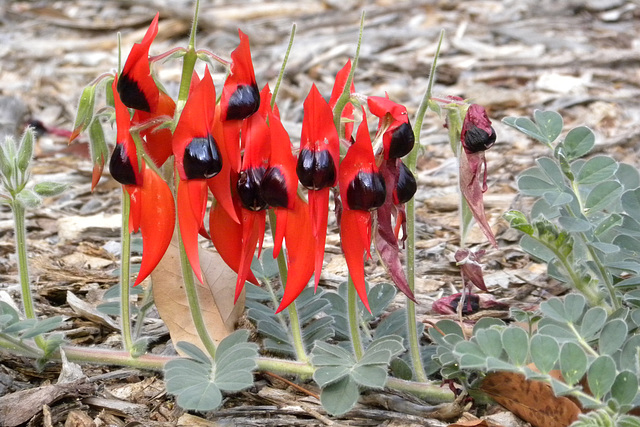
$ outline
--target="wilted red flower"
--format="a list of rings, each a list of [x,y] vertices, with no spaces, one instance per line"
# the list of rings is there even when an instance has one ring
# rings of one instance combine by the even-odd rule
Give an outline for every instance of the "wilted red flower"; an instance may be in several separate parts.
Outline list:
[[[413,148],[415,142],[415,138],[409,120],[406,108],[402,105],[394,102],[387,98],[372,96],[367,98],[367,102],[370,112],[380,118],[378,126],[378,132],[383,132],[384,159],[393,159],[402,157],[408,154]]]

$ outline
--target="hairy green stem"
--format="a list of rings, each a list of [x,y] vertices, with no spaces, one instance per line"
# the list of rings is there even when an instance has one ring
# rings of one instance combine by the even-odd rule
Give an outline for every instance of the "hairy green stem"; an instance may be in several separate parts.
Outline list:
[[[183,58],[183,63],[180,86],[178,96],[178,100],[176,104],[176,113],[175,111],[173,130],[177,124],[179,118],[188,98],[190,89],[191,80],[198,56],[196,49],[196,35],[200,1],[196,0],[194,14],[191,32],[188,46]]]
[[[302,331],[295,300],[287,307],[289,318],[289,332],[290,330],[293,345],[296,355],[298,361],[305,362],[309,359],[306,353],[302,336]],[[282,285],[286,288],[288,274],[284,250],[281,250],[277,257],[277,261],[278,269]],[[274,212],[271,208],[268,213],[270,226],[273,235],[275,238],[276,216]]]
[[[347,288],[348,288],[347,295],[347,302],[348,320],[350,336],[356,360],[360,360],[364,353],[363,345],[361,340],[358,315],[357,298],[358,298],[352,278],[349,276]]]
[[[592,356],[597,358],[599,355],[592,347],[592,346],[587,343],[579,332],[572,323],[568,323],[568,325],[570,329],[576,338],[576,339],[581,346]]]
[[[296,25],[293,24],[291,31],[289,42],[280,70],[276,83],[274,87],[271,102],[271,108],[273,109],[276,103],[276,99],[279,89],[281,83],[283,79],[286,67],[288,60],[293,44],[295,36],[296,29]]]
[[[35,312],[33,298],[31,291],[27,257],[26,242],[25,207],[19,200],[13,198],[10,204],[13,213],[16,248],[15,248],[18,261],[19,278],[21,287],[21,296],[24,312],[27,319],[37,319]],[[44,344],[44,340],[42,336],[38,335],[34,339],[39,348],[43,348]]]
[[[179,356],[163,356],[146,353],[138,357],[132,357],[128,352],[92,347],[63,346],[62,349],[69,361],[83,363],[93,363],[103,365],[113,365],[158,371],[162,370],[166,362],[176,359]],[[54,359],[60,359],[60,352],[55,352],[52,357]]]
[[[415,174],[418,154],[420,147],[420,136],[423,120],[427,110],[431,96],[437,68],[437,62],[445,31],[441,31],[438,46],[433,61],[429,78],[428,85],[415,117],[413,130],[414,134],[415,145],[410,154],[406,158],[405,163],[412,173]],[[406,297],[407,311],[407,323],[409,347],[409,351],[414,373],[419,382],[426,382],[427,378],[424,369],[420,352],[419,340],[416,323],[416,310],[415,303],[410,299]],[[416,241],[415,228],[415,200],[412,198],[407,204],[406,208],[407,224],[407,238],[406,242],[407,258],[407,265],[406,269],[408,284],[412,292],[415,291],[415,245]]]
[[[207,329],[198,296],[192,268],[186,253],[183,242],[181,237],[179,237],[179,250],[183,282],[187,296],[190,311],[197,334],[212,359],[215,359],[216,346]]]
[[[0,332],[0,347],[2,348],[21,355],[33,358],[39,358],[43,356],[43,352],[40,348],[34,347],[28,344],[22,340]]]
[[[130,243],[131,237],[129,231],[130,201],[129,195],[123,186],[122,193],[122,203],[121,244],[120,277],[120,321],[123,349],[130,353],[133,349],[133,342],[131,330],[130,309],[130,255],[131,257]]]

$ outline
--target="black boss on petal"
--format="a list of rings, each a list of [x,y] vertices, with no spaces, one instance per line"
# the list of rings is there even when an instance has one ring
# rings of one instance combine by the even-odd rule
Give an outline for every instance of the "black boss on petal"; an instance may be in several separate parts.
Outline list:
[[[265,168],[261,167],[259,168],[251,168],[241,171],[240,171],[237,184],[237,190],[242,206],[247,209],[255,211],[259,211],[269,207],[261,195],[261,181],[265,173]]]
[[[491,126],[491,134],[488,134],[485,130],[473,125],[467,129],[463,143],[465,149],[469,152],[474,153],[487,150],[489,148],[496,142],[496,135],[495,130]]]
[[[117,89],[123,104],[127,107],[146,112],[150,112],[151,111],[149,103],[137,82],[130,78],[127,74],[124,74],[119,77],[117,85]]]
[[[336,177],[336,169],[331,155],[327,150],[317,151],[312,151],[308,149],[302,149],[299,154],[296,169],[298,178],[302,185],[309,189],[317,190],[331,186],[335,183]]]
[[[133,167],[127,154],[123,144],[116,144],[109,163],[109,170],[113,178],[122,185],[136,185],[136,175]]]
[[[270,167],[267,171],[262,180],[260,185],[262,197],[267,204],[272,207],[288,207],[288,196],[285,177],[281,170],[277,167]]]
[[[400,158],[410,153],[414,146],[415,140],[414,133],[409,123],[403,123],[393,131],[391,138],[389,150],[389,158]]]
[[[241,120],[246,118],[258,111],[260,104],[260,95],[258,87],[255,85],[238,85],[236,89],[229,99],[227,112],[226,116],[226,120]]]
[[[408,202],[413,197],[417,190],[417,184],[415,178],[409,169],[404,163],[400,162],[399,173],[396,189],[394,193],[394,204],[400,204]]]
[[[183,159],[185,173],[188,179],[208,179],[218,174],[222,167],[222,161],[219,149],[215,141],[211,135],[206,136],[208,137],[193,138],[190,143],[186,146]]]
[[[375,210],[384,204],[386,193],[386,187],[383,178],[377,173],[365,172],[360,171],[350,183],[347,190],[347,204],[350,209],[369,211]]]

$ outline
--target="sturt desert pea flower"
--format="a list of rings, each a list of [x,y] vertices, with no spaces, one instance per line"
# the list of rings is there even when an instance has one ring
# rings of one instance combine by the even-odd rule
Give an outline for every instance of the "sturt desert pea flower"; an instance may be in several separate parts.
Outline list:
[[[236,186],[237,196],[240,202],[240,217],[242,228],[242,249],[235,296],[235,301],[239,297],[249,273],[254,251],[258,248],[258,258],[261,251],[265,228],[267,202],[263,198],[260,186],[269,163],[270,149],[270,132],[264,117],[259,114],[255,114],[244,121],[242,128],[242,136],[245,147],[241,168],[239,172]]]
[[[486,218],[483,201],[483,194],[487,189],[487,167],[484,151],[492,146],[496,140],[496,135],[484,107],[472,103],[468,108],[461,130],[461,141],[463,148],[460,158],[460,183],[461,193],[467,202],[476,221],[493,246],[497,247],[497,243]]]
[[[331,110],[334,110],[340,97],[345,89],[352,66],[350,58],[343,68],[337,73],[336,77],[330,98],[329,103]],[[345,105],[341,115],[341,119],[344,123],[345,131],[344,138],[348,141],[352,141],[352,136],[354,124],[354,105],[349,102]],[[353,94],[355,91],[355,86],[352,80],[348,93]]]
[[[172,98],[158,87],[152,76],[149,63],[149,49],[158,32],[158,22],[159,14],[156,14],[141,43],[134,44],[123,68],[117,88],[122,101],[126,106],[135,110],[132,122],[135,125],[143,125],[162,115],[172,119],[175,111],[175,103]],[[169,129],[156,129],[157,123],[148,128],[141,131],[141,135],[145,138],[145,149],[158,167],[162,165],[172,153],[172,147],[171,143],[172,135]]]
[[[207,180],[213,177],[221,171],[223,161],[220,150],[214,136],[215,88],[207,67],[203,79],[193,87],[181,115],[173,136],[173,149],[179,180],[177,193],[178,203],[178,216],[181,236],[189,262],[199,280],[203,282],[198,253],[198,232],[205,234],[203,226],[208,193]]]
[[[372,96],[367,99],[368,106],[371,113],[380,119],[378,126],[378,132],[385,132],[382,134],[384,159],[394,159],[402,157],[408,154],[413,149],[415,140],[412,128],[410,124],[406,108],[402,105],[383,97]]]
[[[252,61],[248,36],[239,30],[240,44],[231,54],[232,63],[230,67],[230,73],[224,84],[220,102],[221,118],[224,125],[224,131],[227,155],[231,163],[232,170],[238,171],[240,167],[241,153],[239,136],[243,120],[251,116],[260,108],[260,95],[256,80]]]
[[[316,87],[313,85],[304,103],[304,114],[301,134],[300,149],[296,169],[297,176],[301,184],[308,189],[309,209],[311,217],[313,235],[316,241],[314,269],[315,277],[315,287],[317,288],[323,263],[328,217],[330,187],[337,185],[339,165],[339,139],[337,131],[333,123],[333,114],[330,107],[320,94]]]
[[[121,101],[116,89],[117,79],[116,75],[113,85],[117,129],[116,146],[110,160],[110,171],[115,180],[123,185],[124,190],[130,199],[129,233],[141,231],[143,242],[143,255],[140,270],[134,286],[142,282],[153,270],[163,256],[171,240],[175,223],[175,212],[173,196],[167,184],[151,168],[146,168],[144,162],[139,166],[135,145],[130,133],[130,117],[128,109]]]
[[[384,204],[386,196],[386,188],[383,178],[379,173],[373,153],[366,117],[365,115],[358,129],[355,142],[349,149],[341,163],[339,176],[340,196],[343,205],[343,209],[340,220],[340,234],[342,247],[350,274],[356,290],[365,307],[370,311],[366,290],[364,275],[364,256],[371,257],[370,251],[371,241],[372,212]]]
[[[315,242],[312,231],[308,205],[297,195],[298,179],[296,173],[296,160],[292,153],[290,139],[282,124],[275,114],[270,113],[268,117],[271,140],[271,152],[269,166],[261,182],[261,189],[264,200],[276,211],[276,228],[274,242],[274,258],[277,257],[282,247],[283,237],[286,242],[287,272],[284,295],[276,313],[284,309],[299,296],[306,286],[314,272],[314,250]]]

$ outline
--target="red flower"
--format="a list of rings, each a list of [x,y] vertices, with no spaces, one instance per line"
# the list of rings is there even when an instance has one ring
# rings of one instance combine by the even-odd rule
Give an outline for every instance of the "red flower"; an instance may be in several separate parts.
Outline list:
[[[278,256],[282,246],[282,239],[286,240],[287,252],[287,272],[284,295],[281,303],[276,312],[280,312],[296,299],[306,286],[314,272],[314,251],[315,241],[313,237],[308,205],[297,195],[298,181],[296,173],[296,160],[291,151],[291,145],[289,137],[282,124],[275,114],[270,113],[268,117],[271,136],[271,154],[268,168],[261,182],[261,190],[264,200],[275,209],[276,217],[276,228],[274,242],[274,258]]]
[[[206,180],[212,178],[221,171],[223,162],[222,156],[213,132],[215,112],[215,87],[207,67],[203,79],[192,86],[192,90],[183,110],[173,136],[173,149],[178,174],[180,179],[178,185],[178,216],[181,236],[187,256],[194,271],[199,280],[203,281],[200,267],[198,251],[198,233],[207,235],[203,225],[208,193]]]
[[[330,107],[313,84],[310,92],[304,103],[304,113],[299,155],[296,169],[297,175],[302,185],[309,189],[308,195],[313,234],[316,240],[314,269],[315,275],[315,285],[317,289],[323,262],[328,216],[328,207],[330,187],[335,186],[338,178],[339,146],[339,138],[333,122],[333,114]]]
[[[355,143],[350,147],[341,164],[339,177],[340,195],[343,206],[340,222],[340,232],[342,247],[350,274],[357,292],[366,307],[370,312],[366,291],[364,276],[364,255],[370,258],[372,211],[383,205],[386,197],[386,190],[384,180],[378,171],[372,149],[366,118],[363,110],[363,120],[358,129]]]
[[[121,101],[116,88],[118,76],[113,81],[114,100],[116,115],[117,134],[116,145],[110,161],[110,171],[113,177],[122,184],[130,200],[129,233],[141,231],[143,240],[143,255],[140,271],[134,285],[141,283],[153,270],[163,256],[171,240],[175,222],[174,200],[171,191],[166,183],[151,168],[146,168],[144,162],[139,165],[135,145],[129,132],[130,126],[129,111]]]
[[[378,132],[383,132],[384,159],[393,159],[402,157],[408,154],[413,148],[415,141],[413,131],[409,122],[407,111],[405,107],[392,101],[387,98],[372,96],[367,99],[368,106],[371,113],[380,118],[378,128]]]
[[[134,45],[125,63],[117,88],[124,105],[135,110],[133,121],[134,125],[140,125],[162,116],[173,117],[175,109],[175,104],[171,97],[158,88],[152,76],[148,58],[150,46],[157,34],[159,14],[156,14],[150,26],[141,43]],[[171,131],[167,129],[155,130],[156,125],[142,131],[141,135],[145,138],[145,149],[157,166],[161,166],[171,154]]]
[[[241,169],[238,175],[236,187],[237,196],[240,202],[240,219],[242,227],[242,246],[235,297],[236,301],[242,290],[245,281],[249,274],[254,251],[258,247],[258,258],[261,251],[264,236],[267,204],[262,195],[260,186],[269,162],[270,148],[270,133],[264,117],[258,114],[254,114],[244,121],[242,128],[242,136],[245,146]]]
[[[231,162],[231,167],[234,171],[238,171],[240,166],[240,147],[239,134],[243,120],[254,114],[260,107],[260,95],[256,81],[251,55],[248,36],[239,30],[240,44],[231,54],[232,63],[230,69],[230,74],[224,84],[220,102],[221,112],[221,119],[224,125],[227,155]]]

